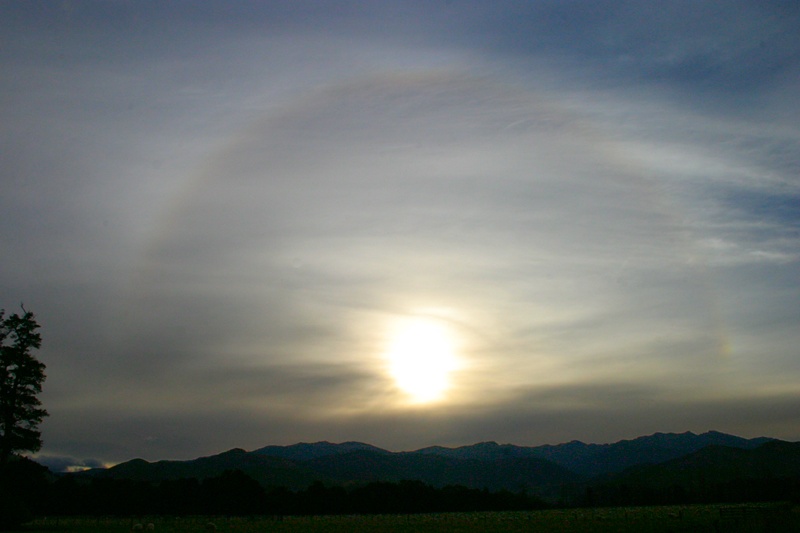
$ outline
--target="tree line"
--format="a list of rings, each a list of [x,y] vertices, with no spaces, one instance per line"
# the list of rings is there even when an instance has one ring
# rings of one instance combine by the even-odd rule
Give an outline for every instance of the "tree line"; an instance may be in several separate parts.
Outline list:
[[[739,478],[730,480],[708,481],[700,486],[688,486],[684,484],[665,482],[661,485],[626,483],[602,483],[584,487],[582,492],[572,494],[567,500],[571,506],[584,507],[608,507],[674,505],[789,501],[795,503],[800,503],[800,476],[771,476],[762,478]]]
[[[523,492],[515,493],[507,491],[492,492],[460,486],[434,487],[420,481],[376,482],[347,488],[315,482],[303,490],[292,491],[284,487],[266,488],[240,470],[227,471],[218,476],[201,479],[190,478],[153,482],[122,479],[92,478],[70,474],[55,476],[44,467],[26,459],[20,459],[10,464],[3,479],[4,492],[16,494],[16,507],[25,506],[35,516],[117,516],[162,515],[180,516],[197,515],[276,515],[391,514],[429,513],[433,512],[530,510],[548,507],[542,500]]]

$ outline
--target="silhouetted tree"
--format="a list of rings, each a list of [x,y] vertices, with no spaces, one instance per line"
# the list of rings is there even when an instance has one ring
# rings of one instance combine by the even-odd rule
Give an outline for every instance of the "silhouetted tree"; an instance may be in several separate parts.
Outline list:
[[[202,494],[200,481],[194,478],[185,478],[176,480],[166,480],[161,482],[158,487],[157,501],[158,503],[158,512],[162,514],[185,515],[208,513],[208,510]]]
[[[41,433],[38,429],[38,425],[48,413],[43,409],[37,395],[41,393],[45,366],[32,355],[32,350],[38,349],[41,344],[41,336],[37,331],[40,327],[32,313],[22,308],[23,315],[13,314],[6,318],[4,310],[0,310],[0,469],[4,469],[14,451],[38,451],[41,446]]]
[[[21,524],[33,518],[34,514],[40,513],[46,509],[51,490],[50,474],[47,468],[23,457],[14,457],[4,468],[0,477],[0,530],[16,528]]]
[[[250,515],[264,512],[265,498],[265,491],[258,482],[240,470],[229,470],[224,472],[219,476],[202,480],[201,491],[205,500],[207,512],[214,514],[237,515]]]
[[[339,514],[345,511],[346,505],[347,495],[344,489],[338,486],[327,487],[321,481],[315,481],[305,490],[298,493],[295,498],[297,509],[300,514],[318,515]]]

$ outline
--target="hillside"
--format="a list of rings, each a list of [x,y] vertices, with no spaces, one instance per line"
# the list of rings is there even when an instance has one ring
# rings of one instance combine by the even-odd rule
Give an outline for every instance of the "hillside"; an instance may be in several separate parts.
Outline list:
[[[579,476],[549,461],[533,458],[490,459],[456,459],[438,456],[411,453],[386,454],[370,452],[354,452],[339,456],[335,461],[320,459],[308,462],[306,466],[330,479],[336,480],[343,484],[357,482],[419,480],[436,487],[456,484],[472,488],[487,488],[491,490],[507,490],[518,491],[523,489],[535,491],[581,480]]]
[[[458,485],[478,489],[524,491],[554,499],[562,495],[566,486],[574,496],[590,481],[594,486],[610,488],[624,486],[650,487],[679,486],[686,491],[697,491],[700,479],[720,483],[742,478],[762,478],[770,476],[800,476],[800,445],[765,438],[747,439],[715,432],[700,434],[656,434],[610,444],[586,444],[576,441],[553,446],[526,447],[488,442],[455,448],[431,447],[409,452],[391,452],[365,443],[349,442],[338,444],[328,442],[300,443],[288,446],[268,446],[249,452],[239,449],[188,461],[168,461],[148,462],[138,458],[110,468],[87,471],[81,476],[148,481],[157,481],[193,478],[203,479],[219,475],[228,470],[240,470],[266,487],[286,487],[293,490],[303,489],[316,480],[329,485],[356,486],[378,481],[418,480],[435,487]]]
[[[667,461],[660,464],[636,466],[616,475],[597,478],[593,484],[594,503],[615,504],[620,500],[630,504],[632,499],[639,504],[701,502],[767,501],[797,497],[800,493],[800,443],[772,441],[753,449],[744,449],[713,445],[679,458]]]
[[[241,470],[264,486],[284,486],[296,490],[306,487],[316,480],[335,485],[356,485],[378,481],[420,480],[433,486],[461,485],[471,488],[518,491],[524,488],[537,493],[550,491],[552,487],[580,480],[579,476],[549,461],[533,458],[501,460],[463,460],[410,453],[395,453],[365,449],[340,453],[331,453],[304,460],[295,460],[236,449],[218,455],[187,461],[160,461],[151,463],[140,459],[125,462],[108,469],[98,469],[85,472],[80,476],[143,481],[158,481],[191,478],[201,479],[218,476],[227,470]]]
[[[680,458],[664,462],[660,464],[634,467],[614,477],[614,482],[648,486],[679,485],[689,488],[698,488],[702,485],[752,479],[772,479],[800,476],[800,443],[773,441],[754,449],[740,449],[724,446],[710,446]]]
[[[218,476],[229,470],[240,470],[265,486],[284,486],[294,489],[304,488],[316,480],[322,479],[318,474],[291,460],[261,455],[239,449],[234,449],[220,454],[187,461],[166,461],[150,462],[140,459],[128,461],[107,469],[94,469],[84,472],[82,476],[116,479],[129,479],[139,481],[159,481],[192,478],[203,479]]]

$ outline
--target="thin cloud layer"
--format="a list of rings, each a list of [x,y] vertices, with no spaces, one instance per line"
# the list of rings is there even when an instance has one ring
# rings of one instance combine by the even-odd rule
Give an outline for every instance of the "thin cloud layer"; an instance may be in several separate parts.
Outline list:
[[[4,4],[0,117],[4,141],[0,282],[3,308],[24,301],[43,323],[42,359],[48,366],[43,454],[52,458],[91,457],[103,462],[192,457],[232,448],[320,440],[363,440],[392,450],[496,440],[532,445],[575,439],[601,443],[655,431],[718,430],[796,440],[798,286],[798,168],[797,85],[800,11],[792,3],[665,3],[653,8],[636,3],[344,3],[323,7],[305,3],[240,5],[192,2],[165,5],[77,2],[66,5]],[[386,352],[395,323],[411,317],[445,322],[457,338],[459,363],[440,402],[409,404],[387,370]]]

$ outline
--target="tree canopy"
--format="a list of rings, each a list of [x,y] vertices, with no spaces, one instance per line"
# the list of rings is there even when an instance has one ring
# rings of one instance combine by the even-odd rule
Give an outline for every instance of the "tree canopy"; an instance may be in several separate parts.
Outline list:
[[[22,308],[22,315],[16,313],[6,317],[4,310],[0,310],[0,467],[4,467],[13,453],[17,451],[38,451],[41,447],[41,433],[37,427],[48,414],[37,397],[42,392],[42,384],[45,379],[45,366],[31,353],[41,347],[41,337],[37,330],[40,328],[33,313]]]

